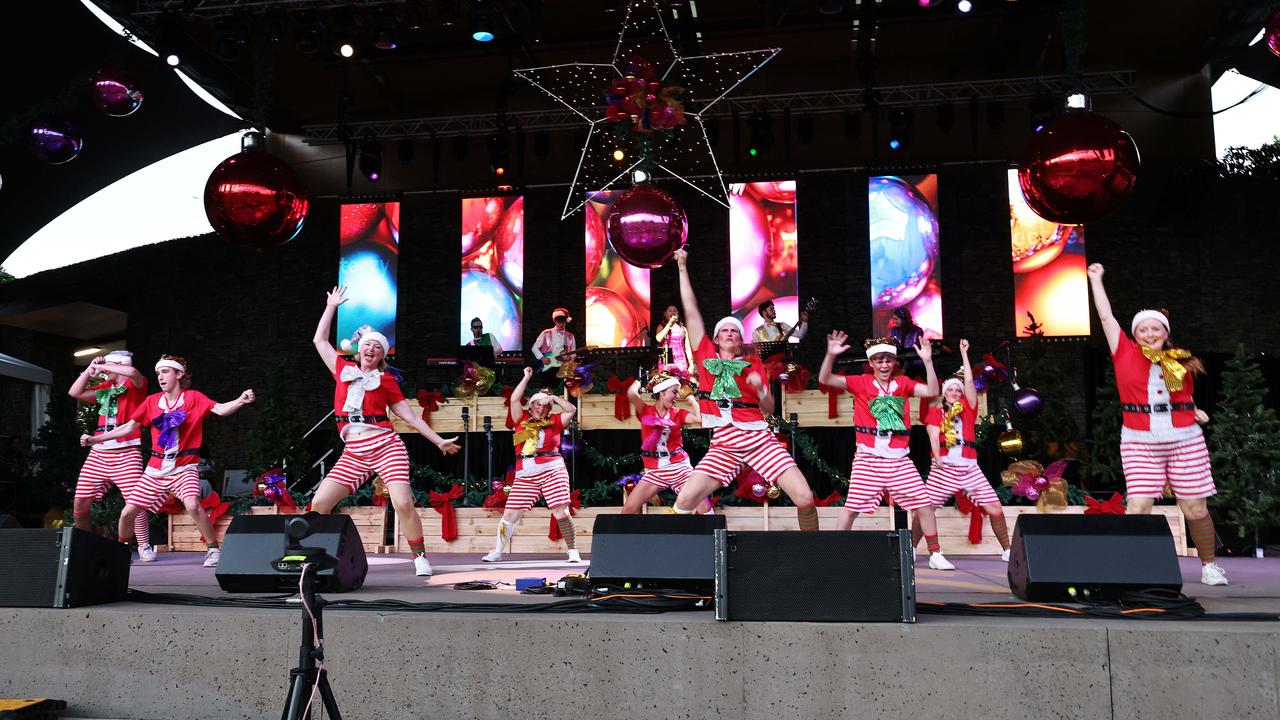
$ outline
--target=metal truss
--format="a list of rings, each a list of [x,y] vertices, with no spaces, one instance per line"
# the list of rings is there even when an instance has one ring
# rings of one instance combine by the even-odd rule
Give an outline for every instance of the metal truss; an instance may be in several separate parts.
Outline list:
[[[1134,71],[1125,70],[1084,74],[1080,88],[1074,86],[1067,75],[892,86],[857,89],[731,97],[720,100],[703,118],[717,118],[760,111],[812,115],[861,111],[871,107],[921,107],[974,101],[1001,102],[1028,100],[1050,96],[1061,97],[1078,89],[1093,97],[1131,93],[1134,87]],[[498,117],[492,113],[381,121],[351,122],[343,126],[332,124],[304,125],[303,140],[310,145],[338,144],[349,138],[372,138],[387,139],[490,135],[500,130]],[[510,112],[505,115],[505,131],[517,126],[526,133],[587,128],[581,116],[567,110]]]
[[[256,14],[266,13],[275,10],[294,12],[305,11],[322,11],[343,8],[361,7],[365,8],[378,6],[403,4],[403,0],[140,0],[124,1],[118,0],[109,4],[113,14],[141,17],[155,16],[170,13],[178,13],[187,18],[212,19],[231,15]]]

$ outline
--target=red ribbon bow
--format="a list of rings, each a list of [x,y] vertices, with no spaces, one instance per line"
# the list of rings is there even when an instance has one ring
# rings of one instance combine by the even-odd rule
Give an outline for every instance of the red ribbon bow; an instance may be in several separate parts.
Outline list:
[[[508,430],[514,430],[516,426],[511,417],[510,408],[511,397],[515,387],[509,386],[504,384],[502,390],[503,404],[507,411],[505,415],[505,425]]]
[[[842,496],[837,491],[833,491],[829,496],[819,499],[815,499],[815,507],[825,507],[842,504],[843,500]]]
[[[418,390],[417,396],[421,409],[421,416],[424,422],[429,422],[431,414],[438,410],[441,402],[447,402],[441,392],[435,391]]]
[[[554,541],[559,541],[563,537],[556,519],[553,515],[550,519],[550,527],[548,535],[549,540]],[[576,514],[575,510],[581,507],[581,503],[580,498],[581,490],[574,490],[571,495],[569,507],[569,512],[571,516]]]
[[[631,416],[631,404],[626,392],[636,379],[633,375],[621,380],[617,375],[612,375],[607,382],[607,389],[615,394],[615,402],[614,415],[617,420],[628,420]]]
[[[1110,499],[1103,501],[1099,501],[1090,496],[1086,496],[1086,508],[1084,511],[1084,515],[1105,514],[1121,515],[1126,513],[1125,499],[1119,492],[1115,492]]]
[[[455,509],[452,501],[463,497],[462,488],[455,483],[448,491],[441,493],[432,491],[428,493],[429,503],[436,511],[442,515],[441,538],[448,543],[457,539],[458,535]]]
[[[963,514],[968,515],[970,520],[967,536],[970,543],[976,545],[981,543],[983,532],[983,516],[984,512],[978,504],[972,502],[966,493],[958,491],[955,495],[957,509]]]
[[[819,382],[819,391],[828,396],[828,418],[833,419],[839,417],[838,406],[838,397],[845,392],[844,390],[831,386]]]
[[[215,524],[220,517],[225,514],[231,505],[230,501],[222,501],[217,492],[211,492],[210,495],[201,500],[200,506],[206,510],[211,524]],[[173,515],[187,512],[184,504],[173,495],[170,495],[158,512]],[[207,542],[206,538],[201,534],[201,542]]]

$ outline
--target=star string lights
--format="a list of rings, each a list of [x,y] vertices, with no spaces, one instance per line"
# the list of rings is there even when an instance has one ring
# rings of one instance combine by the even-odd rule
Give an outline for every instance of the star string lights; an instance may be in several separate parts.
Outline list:
[[[660,172],[684,182],[727,208],[729,196],[702,120],[711,107],[778,54],[779,48],[680,57],[666,27],[657,0],[630,0],[611,62],[607,63],[572,63],[514,70],[516,74],[587,121],[589,129],[562,214],[564,220],[585,204],[589,193],[606,190],[618,184],[630,182],[635,171],[644,171],[650,178]]]

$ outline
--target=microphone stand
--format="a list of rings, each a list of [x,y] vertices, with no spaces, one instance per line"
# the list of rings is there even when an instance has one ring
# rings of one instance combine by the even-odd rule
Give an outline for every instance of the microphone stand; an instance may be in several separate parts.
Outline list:
[[[466,506],[466,495],[470,488],[469,467],[469,446],[470,420],[469,407],[464,403],[461,408],[461,419],[463,426],[463,486],[464,494],[461,505]]]
[[[487,448],[487,483],[482,489],[487,493],[492,486],[493,472],[493,429],[491,416],[485,415],[482,419],[482,423],[486,438]]]

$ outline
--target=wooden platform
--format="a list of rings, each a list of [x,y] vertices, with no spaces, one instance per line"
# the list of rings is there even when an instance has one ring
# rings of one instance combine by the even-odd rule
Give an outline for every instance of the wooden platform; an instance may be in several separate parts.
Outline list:
[[[781,416],[786,419],[795,413],[799,427],[853,427],[853,397],[846,392],[837,396],[837,418],[829,418],[829,396],[824,394],[819,390],[807,390],[797,393],[783,393]],[[920,411],[922,406],[927,407],[932,400],[924,401],[913,399],[907,403],[911,424],[921,424]],[[978,414],[980,418],[986,416],[988,411],[986,394],[980,392],[978,402]]]
[[[386,535],[388,508],[361,506],[340,508],[337,512],[351,516],[360,536],[366,553],[381,553],[386,551]],[[174,551],[204,551],[206,546],[189,515],[184,514],[168,515],[168,545],[156,549]],[[221,544],[232,516],[223,515],[214,524],[217,541]],[[276,515],[282,513],[274,506],[254,506],[249,508],[249,515]]]

